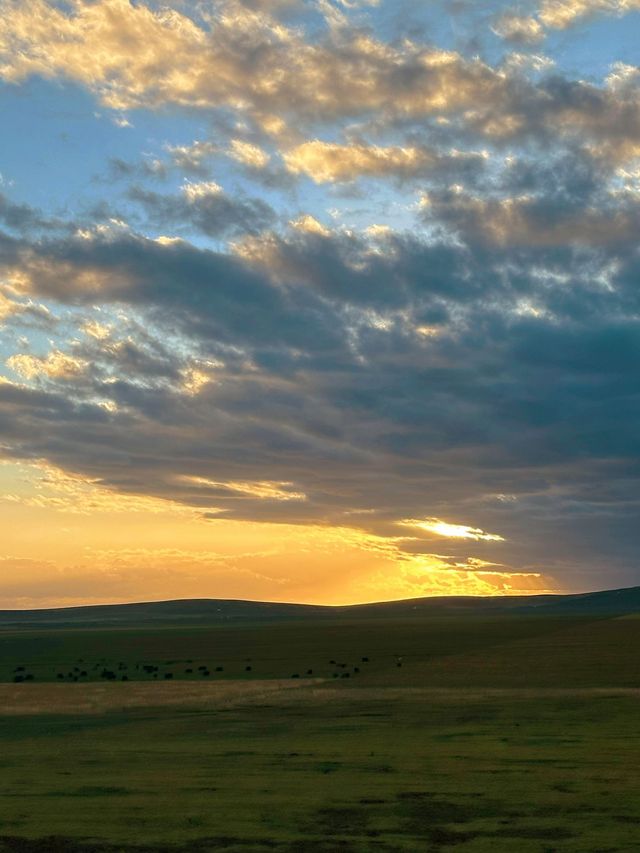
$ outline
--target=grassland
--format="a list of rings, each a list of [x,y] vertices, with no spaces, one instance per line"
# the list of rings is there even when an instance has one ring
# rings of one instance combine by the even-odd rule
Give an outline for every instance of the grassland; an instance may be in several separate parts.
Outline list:
[[[208,670],[210,680],[305,677],[341,678],[343,674],[373,677],[377,674],[385,686],[393,668],[403,670],[393,674],[393,685],[401,675],[404,682],[424,684],[425,671],[441,661],[449,662],[453,655],[483,653],[486,648],[532,640],[557,634],[575,625],[579,632],[592,621],[559,617],[482,616],[466,618],[446,616],[427,619],[375,619],[365,622],[305,622],[261,625],[124,628],[3,630],[0,648],[0,682],[32,675],[35,681],[101,680],[103,671],[113,672],[118,680],[162,680],[168,673],[175,679],[201,680]],[[400,656],[403,667],[396,667]],[[584,631],[586,641],[591,629]],[[146,672],[145,667],[158,668]]]
[[[640,666],[638,658],[640,619],[617,618],[496,616],[383,619],[335,624],[306,622],[256,626],[125,629],[4,630],[0,636],[0,787],[0,851],[30,853],[56,851],[324,851],[498,851],[537,851],[638,851],[640,835]],[[33,682],[13,683],[17,666],[34,675]],[[75,666],[84,667],[87,676],[69,684]],[[100,677],[105,668],[118,673],[117,681]]]

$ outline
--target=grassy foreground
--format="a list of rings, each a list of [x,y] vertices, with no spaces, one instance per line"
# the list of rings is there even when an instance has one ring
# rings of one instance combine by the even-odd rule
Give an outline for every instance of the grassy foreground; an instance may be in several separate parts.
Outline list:
[[[229,629],[111,633],[111,659],[148,660],[205,659],[207,666],[222,659],[223,672],[207,680],[192,676],[154,683],[146,674],[129,682],[49,683],[43,676],[69,658],[105,658],[109,632],[65,632],[45,637],[37,632],[6,632],[1,641],[4,684],[0,684],[0,851],[49,853],[53,851],[432,851],[637,851],[640,834],[640,714],[639,667],[636,661],[640,620],[516,620],[496,619],[388,622],[339,628],[309,625],[244,628]],[[40,676],[31,683],[11,683],[17,659]],[[331,659],[353,668],[358,658],[360,672],[334,680]],[[318,675],[291,679],[303,662]],[[229,672],[251,656],[252,671]]]

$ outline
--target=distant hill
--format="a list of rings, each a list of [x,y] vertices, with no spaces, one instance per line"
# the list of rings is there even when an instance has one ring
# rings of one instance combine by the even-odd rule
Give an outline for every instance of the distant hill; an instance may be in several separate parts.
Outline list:
[[[558,613],[568,614],[603,615],[621,615],[640,612],[640,587],[627,588],[594,592],[582,594],[559,596],[549,596],[547,601],[539,603],[533,602],[529,606],[523,605],[520,609],[532,609],[552,615]]]
[[[640,586],[580,594],[560,595],[474,597],[431,597],[348,606],[328,606],[220,599],[179,600],[32,610],[0,610],[0,627],[43,627],[132,626],[184,624],[247,624],[319,620],[336,621],[456,615],[488,615],[492,613],[527,615],[609,616],[640,612]]]

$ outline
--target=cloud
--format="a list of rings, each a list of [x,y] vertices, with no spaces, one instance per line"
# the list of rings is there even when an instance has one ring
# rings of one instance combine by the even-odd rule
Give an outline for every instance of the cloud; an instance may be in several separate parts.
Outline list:
[[[237,482],[233,481],[219,482],[202,477],[190,476],[183,479],[187,484],[218,493],[222,490],[222,492],[236,493],[242,496],[250,496],[254,498],[281,501],[306,500],[305,494],[291,490],[292,483],[286,482],[267,482],[263,481],[251,482]]]
[[[481,172],[488,158],[488,154],[470,151],[463,152],[452,149],[447,152],[432,151],[423,147],[409,146],[392,146],[386,147],[364,144],[340,144],[313,140],[288,150],[283,155],[285,164],[290,173],[307,175],[316,183],[351,182],[361,177],[405,179],[423,177],[443,178],[448,175],[472,177]]]
[[[373,121],[379,129],[395,129],[407,123],[447,139],[448,147],[460,147],[460,140],[498,145],[555,138],[578,139],[621,163],[638,156],[640,137],[637,87],[624,91],[547,74],[537,80],[522,63],[507,62],[495,67],[479,59],[408,40],[390,44],[353,27],[327,33],[287,26],[277,18],[234,2],[221,3],[210,18],[189,17],[179,10],[159,10],[121,0],[76,1],[64,8],[39,0],[6,3],[0,29],[0,77],[16,84],[34,75],[73,81],[91,90],[107,106],[118,112],[132,108],[159,109],[169,106],[207,111],[221,120],[221,134],[229,136],[229,152],[276,187],[284,176],[268,169],[264,147],[238,138],[237,123],[228,119],[229,112],[241,116],[256,134],[269,137],[284,153],[293,172],[316,175],[321,182],[346,178],[353,172],[376,175],[395,170],[401,174],[416,174],[427,168],[433,152],[422,143],[390,144],[323,142],[309,137],[314,128],[336,122]],[[217,139],[167,147],[176,166],[199,176],[207,174],[208,159],[221,150]],[[530,38],[536,31],[536,21],[506,16],[495,27],[511,37]],[[560,9],[578,9],[576,4],[550,4],[541,8],[540,21],[560,20]]]
[[[13,202],[4,194],[0,192],[0,222],[7,228],[20,232],[30,232],[44,230],[54,230],[59,228],[64,224],[59,220],[46,218],[41,211],[26,204],[18,204]]]
[[[29,494],[4,493],[0,500],[6,502],[41,509],[52,509],[58,512],[80,515],[94,515],[100,513],[130,513],[175,514],[187,517],[193,516],[194,510],[182,504],[168,500],[156,499],[143,495],[131,495],[123,494],[103,486],[99,479],[70,474],[43,461],[31,462],[28,466],[32,488]]]
[[[546,34],[543,28],[564,30],[574,25],[583,19],[598,15],[621,16],[640,9],[640,0],[543,0],[533,16],[523,16],[509,12],[499,16],[493,28],[495,33],[501,37],[513,42],[533,44],[543,40]]]
[[[388,148],[360,145],[342,145],[314,140],[303,144],[286,152],[284,157],[287,168],[294,173],[302,173],[310,177],[317,183],[351,180],[361,176],[383,177],[389,174],[412,176],[426,172],[433,161],[433,156],[416,148],[392,147]]]
[[[392,41],[350,4],[323,6],[228,2],[172,8],[113,0],[62,3],[5,2],[0,23],[1,77],[15,86],[34,76],[73,82],[121,117],[126,109],[135,121],[126,157],[110,161],[117,188],[90,185],[107,196],[58,220],[31,206],[0,197],[0,306],[5,374],[0,381],[0,452],[6,459],[31,461],[71,479],[32,488],[41,508],[61,510],[93,500],[101,513],[114,502],[146,500],[206,525],[246,522],[349,531],[364,551],[391,561],[407,590],[450,590],[464,581],[476,592],[548,585],[556,572],[571,586],[606,562],[615,578],[632,578],[637,564],[638,459],[638,262],[640,118],[637,68],[618,62],[601,82],[575,79],[558,63],[523,50],[491,64],[477,50],[456,51],[420,41],[416,30]],[[588,4],[542,4],[536,16],[510,12],[494,22],[494,30],[509,40],[532,45],[547,29],[581,19]],[[147,123],[146,111],[156,111],[146,153],[132,149]]]
[[[303,214],[296,219],[289,222],[290,226],[296,230],[308,233],[328,237],[331,235],[331,231],[320,223],[317,219],[309,214]]]
[[[192,144],[179,146],[173,145],[168,145],[166,149],[173,165],[177,168],[185,172],[197,175],[204,175],[208,174],[209,168],[209,162],[214,155],[219,152],[219,147],[215,144],[209,141],[205,141],[195,140]]]
[[[115,338],[102,326],[70,355],[91,363],[90,374],[48,378],[47,390],[7,383],[0,385],[0,441],[10,458],[37,458],[117,492],[179,503],[207,516],[282,523],[352,525],[382,536],[395,536],[401,519],[445,520],[446,530],[467,535],[438,536],[440,554],[458,562],[473,558],[504,564],[500,572],[543,572],[552,540],[556,564],[567,578],[577,567],[617,553],[621,573],[634,539],[637,392],[632,373],[639,351],[636,240],[580,247],[536,240],[513,246],[464,234],[466,244],[388,233],[372,238],[297,226],[285,234],[259,237],[252,251],[231,255],[179,243],[161,243],[126,232],[13,246],[25,294],[75,306],[82,314],[99,298],[104,311],[125,309],[156,343]],[[564,171],[564,187],[576,201],[590,193],[588,177]],[[510,172],[511,186],[529,181],[545,187],[548,176],[522,168]],[[431,554],[427,536],[402,541],[403,554]],[[208,381],[190,383],[191,370],[204,374]]]
[[[263,169],[269,162],[270,158],[268,154],[258,146],[242,140],[233,138],[229,152],[229,156],[248,167],[258,169]]]
[[[422,520],[416,519],[407,519],[399,522],[404,525],[417,528],[436,535],[448,538],[455,538],[488,541],[504,541],[503,537],[497,534],[488,533],[478,528],[446,522],[436,518],[431,518]]]
[[[97,178],[97,180],[127,180],[133,178],[138,178],[156,180],[161,180],[166,179],[168,172],[166,164],[159,159],[143,158],[136,162],[130,162],[121,158],[113,157],[108,160],[108,169],[107,178]]]
[[[30,0],[26,3],[6,2],[0,37],[0,48],[5,62],[0,66],[3,79],[13,82],[35,74],[47,77],[60,75],[98,89],[105,104],[117,110],[123,110],[137,105],[142,94],[155,89],[159,97],[170,92],[176,97],[191,82],[171,73],[171,67],[177,58],[193,50],[192,59],[196,60],[205,46],[202,31],[184,15],[171,11],[155,13],[146,6],[134,6],[125,0],[103,0],[97,3],[75,2],[66,11],[42,0]]]
[[[512,13],[500,15],[493,26],[493,31],[500,37],[512,42],[524,44],[535,44],[543,40],[545,35],[543,27],[536,18],[516,15]]]
[[[427,195],[423,200],[425,216],[447,221],[459,228],[465,239],[505,246],[556,246],[579,245],[594,247],[627,244],[640,225],[640,209],[636,203],[625,208],[609,210],[604,206],[579,211],[563,209],[547,199],[525,198],[508,198],[493,200],[454,193],[444,193],[439,197]]]
[[[606,14],[621,15],[640,8],[639,0],[543,0],[538,12],[539,19],[545,26],[551,28],[564,29],[572,25],[578,20],[584,17],[601,13]]]
[[[206,28],[177,11],[156,12],[144,5],[133,6],[124,0],[100,0],[94,4],[76,0],[68,13],[41,0],[30,0],[26,3],[8,3],[1,32],[5,63],[1,68],[3,78],[14,83],[32,75],[68,77],[94,90],[106,105],[118,110],[139,106],[151,107],[171,103],[194,107],[247,106],[264,113],[267,128],[273,125],[268,116],[295,113],[301,117],[351,115],[362,115],[376,108],[418,115],[470,106],[482,94],[489,97],[504,89],[504,80],[481,61],[464,61],[458,54],[408,43],[398,49],[359,33],[343,42],[307,43],[299,32],[285,27],[264,13],[259,15],[230,2]],[[259,66],[251,60],[259,53]]]
[[[543,159],[511,156],[503,169],[490,169],[490,182],[479,182],[472,191],[458,184],[446,189],[439,187],[422,195],[421,210],[424,221],[448,226],[467,243],[511,247],[556,247],[579,246],[627,251],[630,247],[633,233],[637,230],[640,211],[640,196],[630,188],[620,188],[619,175],[606,160],[578,146]]]
[[[176,226],[181,230],[188,226],[210,237],[221,237],[261,231],[274,221],[276,215],[267,203],[259,199],[250,199],[229,195],[214,181],[202,181],[200,182],[185,182],[181,188],[180,195],[161,194],[141,187],[131,187],[128,192],[129,198],[143,206],[153,224],[159,227]]]
[[[56,319],[46,306],[36,303],[31,299],[23,300],[14,298],[17,294],[11,287],[4,289],[0,288],[0,328],[10,323],[14,326],[30,326],[44,328],[52,328],[56,323]]]
[[[83,361],[58,350],[54,350],[44,357],[25,354],[12,355],[7,361],[7,365],[19,375],[27,379],[33,379],[39,377],[43,377],[55,379],[71,379],[84,371],[87,365]]]

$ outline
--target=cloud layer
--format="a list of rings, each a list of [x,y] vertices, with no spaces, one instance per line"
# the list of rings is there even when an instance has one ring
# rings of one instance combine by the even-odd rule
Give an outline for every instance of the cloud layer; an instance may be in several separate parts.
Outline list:
[[[493,59],[456,46],[388,37],[362,9],[319,14],[299,4],[216,3],[207,13],[115,0],[56,4],[33,0],[2,4],[0,78],[12,88],[37,78],[82,88],[100,109],[208,122],[182,144],[172,137],[123,158],[108,156],[90,206],[51,211],[3,196],[0,205],[0,320],[8,340],[0,397],[0,456],[50,468],[111,495],[179,508],[213,527],[220,519],[356,531],[385,547],[400,571],[462,572],[474,591],[487,591],[468,577],[503,576],[514,589],[541,575],[547,585],[575,589],[636,581],[637,559],[640,308],[637,289],[640,182],[640,94],[638,69],[615,61],[602,80],[577,79],[537,52],[546,30],[567,28],[588,14],[631,12],[631,3],[545,2],[528,17],[505,6],[486,30],[520,45]]]

